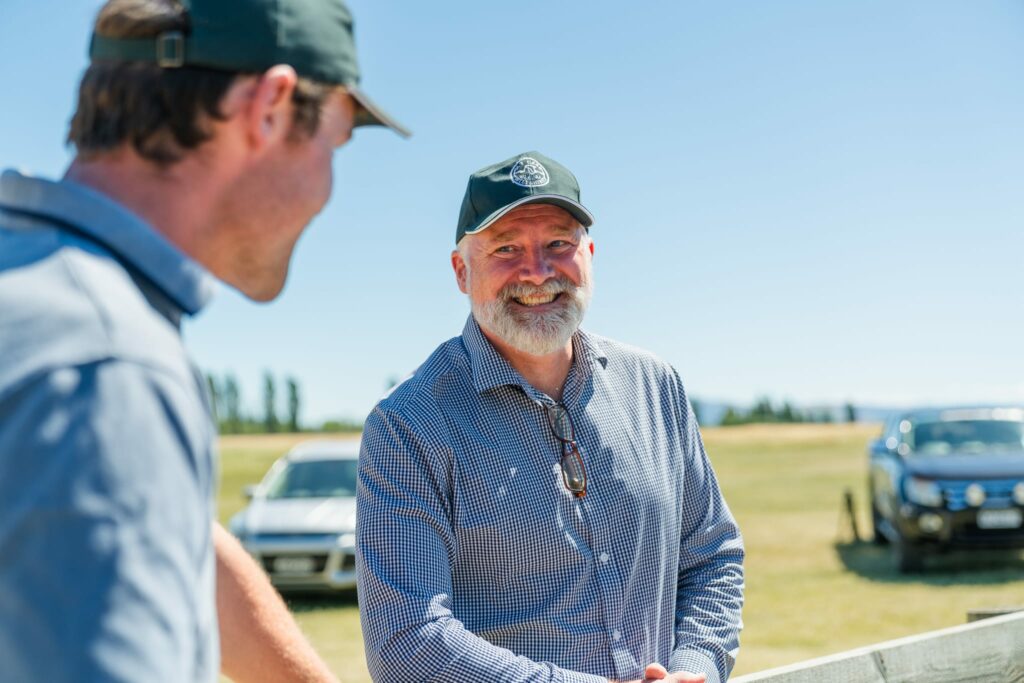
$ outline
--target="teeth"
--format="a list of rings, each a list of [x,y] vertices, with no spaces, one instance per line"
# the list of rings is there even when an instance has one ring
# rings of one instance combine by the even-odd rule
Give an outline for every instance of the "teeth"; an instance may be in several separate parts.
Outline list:
[[[534,295],[518,297],[516,300],[523,305],[532,306],[544,304],[552,302],[556,296],[555,294],[537,294],[539,295]]]

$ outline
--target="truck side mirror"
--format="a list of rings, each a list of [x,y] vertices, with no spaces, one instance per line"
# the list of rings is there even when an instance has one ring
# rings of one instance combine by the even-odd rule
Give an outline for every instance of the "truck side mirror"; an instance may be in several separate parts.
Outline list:
[[[891,455],[892,451],[887,447],[885,438],[879,438],[871,442],[869,448],[870,455],[879,456]]]

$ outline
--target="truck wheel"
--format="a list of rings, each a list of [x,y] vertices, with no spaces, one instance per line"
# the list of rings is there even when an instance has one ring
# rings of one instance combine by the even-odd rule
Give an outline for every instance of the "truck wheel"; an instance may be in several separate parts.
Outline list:
[[[917,545],[901,537],[897,542],[893,544],[893,550],[898,571],[904,574],[920,572],[924,567],[924,555],[922,549]]]
[[[872,499],[871,510],[873,537],[872,540],[875,545],[884,546],[889,544],[889,539],[880,531],[880,522],[882,521],[882,517]]]

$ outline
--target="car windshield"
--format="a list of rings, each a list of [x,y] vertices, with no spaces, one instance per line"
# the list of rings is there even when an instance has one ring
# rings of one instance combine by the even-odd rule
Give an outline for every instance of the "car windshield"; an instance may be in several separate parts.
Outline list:
[[[953,420],[919,423],[913,426],[912,433],[908,435],[908,444],[915,453],[925,455],[968,454],[1002,452],[1019,452],[1024,449],[1024,423],[1018,421],[973,419],[975,420]]]
[[[358,460],[313,460],[290,463],[279,471],[268,483],[265,488],[267,499],[355,496]]]

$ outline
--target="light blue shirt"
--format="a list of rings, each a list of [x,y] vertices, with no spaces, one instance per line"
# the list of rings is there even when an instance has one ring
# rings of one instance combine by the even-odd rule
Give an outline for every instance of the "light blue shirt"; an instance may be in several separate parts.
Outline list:
[[[737,652],[743,589],[743,546],[735,521],[722,497],[680,379],[669,365],[645,352],[581,331],[573,336],[574,361],[563,394],[587,472],[587,495],[578,499],[564,487],[559,467],[560,448],[545,415],[553,399],[529,385],[492,347],[471,316],[461,336],[448,341],[374,409],[365,426],[360,457],[357,521],[359,600],[368,664],[375,681],[593,681],[637,679],[649,663],[706,674],[709,683],[727,679]]]
[[[214,433],[203,384],[182,347],[178,325],[182,315],[197,313],[211,293],[210,275],[142,221],[101,194],[69,182],[49,182],[8,171],[0,177],[0,678],[6,681],[165,681],[169,682],[216,681],[219,668],[211,530],[214,488]]]

